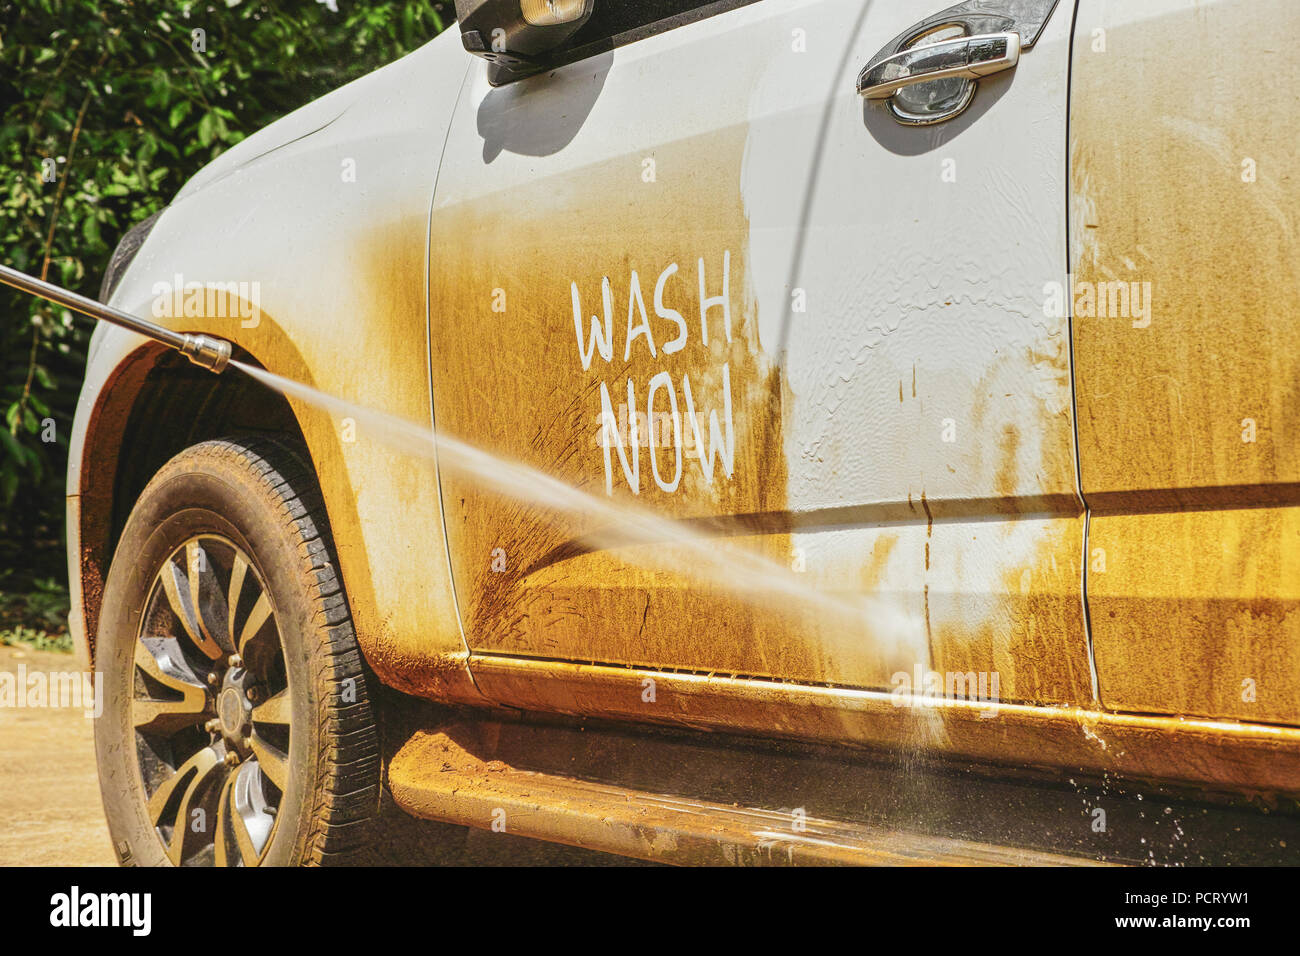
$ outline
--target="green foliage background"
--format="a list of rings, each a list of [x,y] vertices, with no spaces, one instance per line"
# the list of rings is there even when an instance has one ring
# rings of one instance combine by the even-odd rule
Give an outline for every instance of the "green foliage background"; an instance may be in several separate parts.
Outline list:
[[[331,0],[336,10],[314,0],[183,2],[152,0],[0,0],[0,261],[94,298],[116,241],[134,224],[166,205],[185,181],[220,152],[284,114],[424,44],[454,20],[453,0]],[[83,373],[91,321],[0,285],[0,634],[19,623],[48,630],[51,598],[63,584],[63,487],[68,440]],[[44,176],[46,159],[54,159],[54,181]],[[203,50],[195,50],[194,30],[203,30]]]

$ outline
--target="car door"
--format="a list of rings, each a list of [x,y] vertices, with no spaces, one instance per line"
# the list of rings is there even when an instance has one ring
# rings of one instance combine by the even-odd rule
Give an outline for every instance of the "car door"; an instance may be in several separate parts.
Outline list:
[[[457,600],[473,658],[593,663],[851,688],[896,689],[934,672],[989,675],[994,696],[1013,701],[1090,703],[1093,696],[1082,600],[1083,513],[1075,468],[1068,318],[1043,307],[1043,287],[1066,271],[1065,163],[1069,12],[1049,3],[962,3],[945,20],[936,1],[762,0],[745,4],[678,4],[677,17],[607,41],[599,54],[498,89],[476,65],[462,90],[442,164],[431,217],[430,342],[436,426],[510,460],[520,460],[605,500],[637,503],[788,568],[813,593],[863,603],[862,620],[830,619],[810,601],[760,602],[696,574],[698,559],[667,544],[593,548],[582,540],[595,523],[501,497],[467,473],[441,472]],[[980,80],[970,107],[944,122],[915,126],[855,87],[861,68],[931,22],[1015,25],[1027,7],[1037,12],[1017,68]],[[584,708],[580,684],[566,706]]]
[[[1300,451],[1295,425],[1300,407],[1300,326],[1293,301],[1300,269],[1296,235],[1300,185],[1294,173],[1300,69],[1286,42],[1300,31],[1300,9],[1291,0],[1080,0],[1074,50],[1071,129],[1071,203],[1080,453],[1083,491],[1092,512],[1088,590],[1101,700],[1113,709],[1291,723],[1300,720]]]

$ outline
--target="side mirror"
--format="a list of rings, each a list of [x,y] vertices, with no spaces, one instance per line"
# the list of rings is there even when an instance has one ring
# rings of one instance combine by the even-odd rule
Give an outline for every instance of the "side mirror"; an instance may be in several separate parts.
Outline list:
[[[592,14],[596,0],[454,0],[463,43],[466,50],[490,62],[489,80],[496,87],[541,71],[547,67],[547,54],[557,49],[573,36]]]

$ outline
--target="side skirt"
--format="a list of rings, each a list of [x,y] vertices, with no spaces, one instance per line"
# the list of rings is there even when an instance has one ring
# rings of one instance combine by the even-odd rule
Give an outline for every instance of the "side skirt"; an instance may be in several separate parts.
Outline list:
[[[889,775],[868,764],[846,763],[815,755],[758,750],[716,739],[630,732],[616,728],[504,722],[465,716],[414,733],[388,762],[388,784],[395,803],[410,815],[658,862],[703,865],[1079,865],[1093,860],[1011,843],[999,820],[988,823],[984,833],[1000,841],[947,833],[943,812],[933,813],[934,792],[926,793],[924,815],[937,825],[918,827],[892,817],[886,806]],[[1063,835],[1068,827],[1087,833],[1081,820],[1066,821],[1052,809],[1026,814],[1017,806],[1006,818],[1030,824],[1040,842],[1075,843]],[[954,779],[943,785],[949,802],[961,807],[969,797],[970,781]],[[780,800],[797,801],[799,806],[779,806]]]
[[[1182,784],[1228,793],[1290,797],[1300,796],[1300,727],[1108,712],[1094,709],[898,696],[888,692],[806,685],[722,676],[474,654],[469,665],[480,691],[492,702],[529,711],[779,738],[815,743],[947,756],[993,765],[1050,768],[1071,772]]]

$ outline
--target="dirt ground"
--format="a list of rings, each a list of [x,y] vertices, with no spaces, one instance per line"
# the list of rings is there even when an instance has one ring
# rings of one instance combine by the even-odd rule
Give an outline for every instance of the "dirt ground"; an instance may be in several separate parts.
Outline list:
[[[27,865],[116,865],[100,801],[93,746],[93,721],[79,709],[31,709],[0,707],[0,866]],[[29,671],[75,671],[75,659],[71,654],[48,653],[18,647],[0,646],[0,671],[16,673],[21,664]]]

